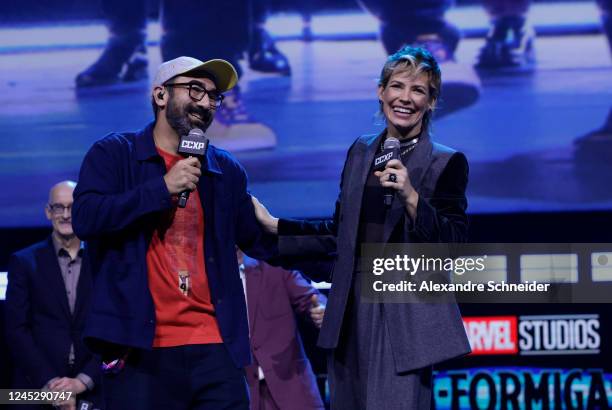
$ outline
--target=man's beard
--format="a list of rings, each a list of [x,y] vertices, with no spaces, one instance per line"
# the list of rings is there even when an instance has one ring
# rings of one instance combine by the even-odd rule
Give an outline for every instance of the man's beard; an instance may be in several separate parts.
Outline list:
[[[198,128],[204,131],[209,127],[213,119],[213,116],[210,110],[207,110],[194,104],[186,104],[181,107],[171,97],[166,112],[166,120],[179,136],[187,135],[193,128]],[[189,118],[190,113],[199,115],[202,119],[201,121]]]

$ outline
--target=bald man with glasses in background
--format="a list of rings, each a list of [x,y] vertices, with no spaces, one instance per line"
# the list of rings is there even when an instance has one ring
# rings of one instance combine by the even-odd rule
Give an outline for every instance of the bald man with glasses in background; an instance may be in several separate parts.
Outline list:
[[[92,279],[87,257],[82,243],[72,229],[71,209],[76,182],[64,181],[52,186],[49,195],[49,201],[45,208],[46,217],[50,220],[53,230],[48,238],[12,255],[9,263],[6,299],[6,333],[7,343],[14,363],[13,388],[50,390],[72,392],[71,399],[55,403],[60,409],[75,409],[77,404],[76,396],[83,401],[95,400],[100,364],[85,347],[81,339],[92,288]],[[42,405],[18,405],[19,410],[49,408]]]

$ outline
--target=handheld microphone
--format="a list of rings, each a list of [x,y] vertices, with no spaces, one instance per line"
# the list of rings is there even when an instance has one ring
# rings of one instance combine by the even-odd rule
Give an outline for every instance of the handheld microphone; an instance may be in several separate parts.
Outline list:
[[[185,157],[198,157],[201,161],[205,156],[208,148],[209,140],[204,136],[204,132],[198,128],[193,128],[187,136],[182,136],[179,144],[178,153]],[[190,194],[190,190],[182,191],[179,196],[178,207],[185,208],[188,199]]]
[[[374,168],[381,171],[385,168],[388,162],[393,159],[400,159],[400,143],[398,139],[394,137],[389,137],[385,140],[383,148],[383,152],[375,158]],[[396,191],[392,188],[388,187],[384,189],[384,205],[388,207],[392,204],[393,198]]]

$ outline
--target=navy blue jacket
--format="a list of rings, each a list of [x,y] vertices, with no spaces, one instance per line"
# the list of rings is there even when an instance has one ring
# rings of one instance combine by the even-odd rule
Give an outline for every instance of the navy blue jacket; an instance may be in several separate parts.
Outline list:
[[[83,345],[81,337],[91,296],[92,282],[86,251],[83,257],[77,290],[74,313],[71,313],[61,272],[51,237],[16,253],[10,259],[8,273],[8,284],[5,309],[6,313],[6,332],[7,344],[16,365],[13,386],[17,388],[41,389],[49,380],[55,377],[74,376],[79,373],[85,373],[98,385],[99,363]],[[70,345],[74,345],[75,361],[73,374],[67,373]]]
[[[163,179],[166,170],[163,158],[158,154],[153,137],[153,122],[137,133],[112,133],[94,144],[84,158],[75,192],[72,215],[74,230],[79,237],[88,241],[91,251],[95,285],[92,307],[85,331],[85,342],[92,350],[102,353],[109,344],[151,349],[155,328],[155,310],[148,283],[146,255],[152,236],[163,212],[172,207],[172,200]],[[198,184],[199,198],[193,197],[189,200],[200,200],[204,211],[205,227],[204,237],[205,263],[211,294],[221,335],[236,365],[242,367],[250,362],[247,317],[241,280],[238,271],[235,249],[236,244],[247,253],[256,258],[267,259],[271,254],[263,249],[275,250],[275,240],[265,235],[257,222],[250,197],[246,190],[247,178],[243,167],[227,152],[210,145],[202,165],[202,175]]]

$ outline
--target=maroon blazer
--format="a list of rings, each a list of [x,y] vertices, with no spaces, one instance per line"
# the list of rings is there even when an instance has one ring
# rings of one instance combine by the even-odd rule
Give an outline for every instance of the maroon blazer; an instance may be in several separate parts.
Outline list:
[[[246,367],[246,374],[251,396],[251,409],[259,409],[258,364],[263,370],[267,385],[274,400],[281,409],[299,410],[304,409],[324,409],[313,371],[304,351],[300,335],[298,331],[295,314],[309,316],[312,294],[319,294],[319,300],[325,305],[327,300],[296,271],[289,271],[258,262],[245,256],[246,297],[248,310],[251,347],[254,363]]]

